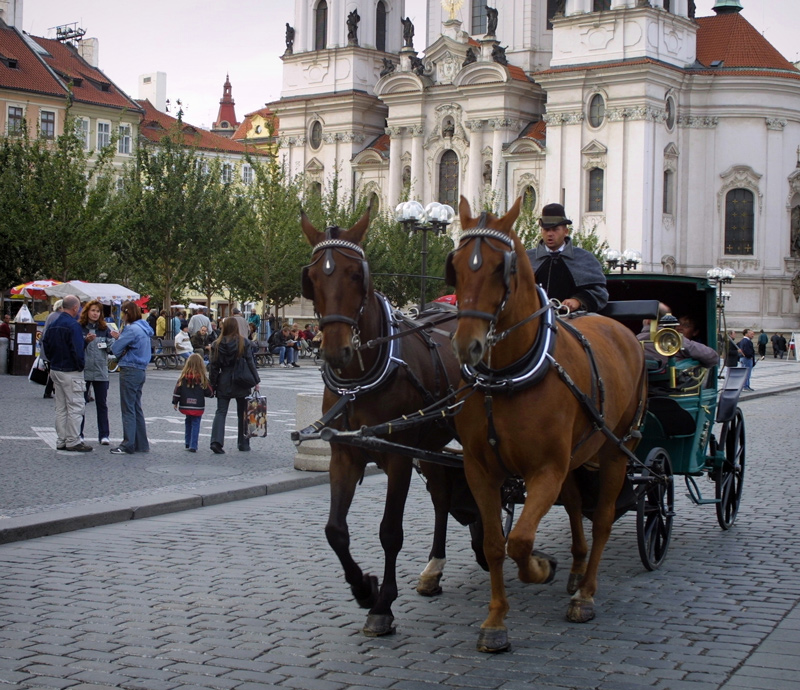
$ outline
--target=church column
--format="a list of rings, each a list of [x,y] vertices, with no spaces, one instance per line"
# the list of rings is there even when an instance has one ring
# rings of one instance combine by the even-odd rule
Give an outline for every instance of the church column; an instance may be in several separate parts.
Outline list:
[[[565,7],[565,16],[571,16],[577,14],[588,13],[593,11],[593,0],[566,0]]]
[[[631,0],[612,0],[611,5],[612,10],[621,8],[630,7],[636,4]]]
[[[386,132],[390,137],[390,142],[389,157],[390,161],[389,170],[389,196],[388,201],[390,209],[394,209],[399,202],[402,186],[401,135],[402,127],[391,126],[386,128]]]
[[[422,124],[411,126],[410,131],[412,138],[412,143],[411,189],[410,198],[419,200],[421,201],[425,199],[424,170],[424,151],[423,146],[424,128]]]
[[[313,48],[314,24],[314,14],[310,11],[309,2],[296,2],[295,24],[296,38],[295,44],[293,47],[293,52],[304,52],[309,51]]]
[[[482,175],[482,155],[481,151],[482,137],[481,131],[484,124],[482,120],[472,120],[465,123],[470,132],[469,137],[469,157],[467,175],[466,193],[464,195],[472,204],[472,200],[481,198],[481,193],[483,188]]]
[[[491,182],[492,190],[496,189],[500,176],[502,161],[502,146],[504,142],[504,131],[510,124],[510,120],[498,119],[489,122],[494,127],[492,143],[492,177]]]

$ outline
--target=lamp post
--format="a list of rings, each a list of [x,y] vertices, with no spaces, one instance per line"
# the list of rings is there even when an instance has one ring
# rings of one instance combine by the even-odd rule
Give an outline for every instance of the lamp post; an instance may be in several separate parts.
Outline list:
[[[724,359],[727,348],[727,328],[725,306],[731,297],[731,293],[722,289],[724,285],[731,283],[736,276],[735,272],[729,268],[714,267],[708,270],[706,275],[709,280],[716,288],[717,331],[718,345],[718,351],[720,355]]]
[[[621,253],[617,250],[609,248],[604,253],[604,258],[609,269],[612,271],[619,269],[620,273],[624,274],[625,270],[635,270],[641,262],[641,254],[638,250],[628,249]]]
[[[427,251],[427,232],[432,232],[436,235],[446,232],[446,228],[454,220],[455,212],[452,207],[436,202],[432,202],[425,207],[418,201],[412,200],[398,204],[395,211],[395,217],[409,235],[416,232],[422,232],[420,291],[420,300],[419,311],[422,312],[426,303]]]

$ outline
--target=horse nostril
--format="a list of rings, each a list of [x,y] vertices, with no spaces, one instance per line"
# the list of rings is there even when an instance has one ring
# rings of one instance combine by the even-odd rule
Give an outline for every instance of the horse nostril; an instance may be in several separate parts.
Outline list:
[[[484,349],[483,345],[478,339],[473,340],[468,349],[469,354],[471,359],[471,364],[474,365],[478,363],[481,359],[483,355]]]

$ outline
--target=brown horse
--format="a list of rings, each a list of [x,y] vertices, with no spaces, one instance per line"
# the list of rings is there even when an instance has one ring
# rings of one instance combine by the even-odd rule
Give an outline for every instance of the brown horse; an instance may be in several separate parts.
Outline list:
[[[522,582],[547,583],[555,576],[555,561],[532,550],[539,522],[559,497],[568,512],[572,534],[572,565],[567,590],[572,595],[567,614],[569,621],[584,622],[593,619],[599,562],[615,516],[615,502],[626,479],[627,461],[619,443],[632,450],[636,445],[646,387],[643,352],[632,332],[616,321],[592,314],[572,319],[555,319],[537,282],[521,241],[511,228],[519,213],[520,199],[502,219],[488,213],[473,219],[467,201],[462,197],[459,210],[463,232],[458,246],[448,260],[448,275],[455,284],[459,307],[459,322],[452,344],[460,361],[477,374],[476,386],[482,394],[470,395],[455,422],[464,448],[466,476],[482,515],[485,527],[484,550],[490,569],[491,599],[488,618],[482,623],[478,644],[479,651],[498,652],[510,647],[504,620],[509,607],[503,582],[503,565],[506,549],[500,523],[500,486],[508,474],[523,477],[527,493],[524,508],[506,543],[509,556],[516,562]],[[581,521],[582,495],[573,470],[591,461],[599,476],[599,493],[593,515],[592,544],[589,555]],[[605,422],[605,432],[599,419],[578,397],[583,391]]]
[[[386,299],[374,291],[362,245],[369,226],[369,210],[349,231],[334,227],[319,233],[304,214],[301,219],[304,235],[313,248],[311,264],[303,271],[303,295],[314,302],[323,334],[321,352],[325,362],[323,372],[326,388],[323,399],[323,413],[348,399],[343,413],[328,426],[344,431],[370,427],[414,413],[453,392],[460,382],[459,366],[449,342],[455,323],[455,317],[426,333],[418,332],[398,337],[413,326],[395,316]],[[412,471],[411,457],[394,452],[376,451],[332,441],[330,469],[331,505],[325,536],[339,558],[354,597],[362,607],[370,609],[363,632],[374,637],[394,632],[391,605],[397,597],[396,562],[403,540],[402,519]],[[470,524],[477,560],[484,563],[479,515],[464,478],[463,468],[452,468],[420,463],[435,510],[435,534],[429,563],[421,576],[417,591],[424,595],[438,594],[444,560],[448,510],[463,524]],[[350,554],[347,516],[355,491],[369,461],[374,461],[389,476],[380,537],[385,556],[384,580],[378,590],[377,577],[364,573]],[[456,435],[453,424],[429,422],[389,435],[391,442],[418,449],[440,450]],[[395,335],[394,339],[378,347],[358,349],[361,344]]]

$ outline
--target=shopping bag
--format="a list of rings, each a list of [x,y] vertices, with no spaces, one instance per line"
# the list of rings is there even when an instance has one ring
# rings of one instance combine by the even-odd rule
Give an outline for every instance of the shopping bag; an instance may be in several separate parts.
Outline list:
[[[257,393],[254,393],[246,398],[247,404],[245,411],[245,434],[248,438],[257,437],[267,437],[267,400],[266,396],[262,396]]]
[[[49,375],[46,362],[37,356],[29,373],[29,381],[42,385],[46,385]]]

